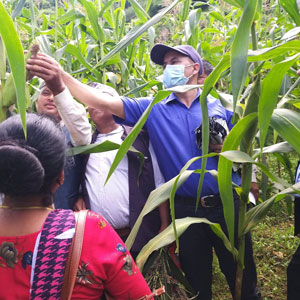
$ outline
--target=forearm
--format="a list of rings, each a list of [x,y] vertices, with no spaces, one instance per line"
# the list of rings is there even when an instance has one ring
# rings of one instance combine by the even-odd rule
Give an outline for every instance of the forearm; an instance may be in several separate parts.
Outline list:
[[[90,144],[91,140],[91,131],[92,129],[87,116],[84,106],[73,99],[67,87],[63,92],[59,94],[54,97],[54,101],[61,117],[64,123],[70,134],[73,146],[78,146]]]
[[[110,111],[113,114],[122,118],[125,118],[125,114],[122,99],[118,96],[112,96],[106,93],[104,93],[98,90],[80,82],[67,73],[63,71],[63,80],[69,89],[72,95],[78,100],[88,106],[97,109]]]
[[[164,203],[160,204],[159,208],[159,212],[161,223],[160,231],[164,230],[169,224],[170,223],[169,206],[169,200],[166,200]]]

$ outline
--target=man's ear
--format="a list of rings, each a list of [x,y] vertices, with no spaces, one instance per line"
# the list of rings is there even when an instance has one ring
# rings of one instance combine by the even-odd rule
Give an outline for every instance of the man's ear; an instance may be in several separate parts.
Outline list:
[[[200,70],[200,65],[198,63],[194,63],[193,68],[194,69],[193,72],[194,74],[198,74]]]
[[[59,187],[64,183],[64,170],[62,170],[59,174],[54,181],[53,185],[51,190],[53,194],[54,194]]]

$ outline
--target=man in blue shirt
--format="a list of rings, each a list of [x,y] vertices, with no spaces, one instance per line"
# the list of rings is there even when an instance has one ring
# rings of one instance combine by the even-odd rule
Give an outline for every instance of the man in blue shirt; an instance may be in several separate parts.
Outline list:
[[[177,175],[189,159],[202,155],[202,150],[197,146],[195,130],[201,123],[202,119],[199,98],[201,91],[196,89],[181,93],[173,93],[161,102],[155,105],[150,113],[145,126],[148,132],[162,172],[166,181]],[[211,286],[212,282],[212,249],[214,248],[219,260],[220,266],[227,279],[232,294],[234,293],[236,265],[231,253],[227,251],[223,243],[206,224],[197,224],[189,227],[180,238],[180,261],[187,278],[198,295],[198,299],[207,300],[212,298]],[[226,228],[221,201],[218,190],[218,183],[211,174],[206,173],[201,194],[201,204],[195,213],[195,201],[199,179],[199,174],[191,175],[187,181],[178,189],[175,199],[175,208],[176,218],[191,217],[201,217],[220,224],[225,233]],[[151,58],[154,63],[164,66],[164,84],[167,89],[177,85],[196,84],[203,73],[203,64],[200,56],[193,47],[186,45],[170,47],[158,43],[151,51]],[[65,83],[75,98],[89,106],[103,110],[108,110],[128,125],[134,125],[151,102],[153,98],[144,98],[138,99],[113,97],[100,93],[76,80],[66,73],[61,71]],[[246,237],[245,256],[245,266],[243,278],[242,299],[247,300],[261,299],[256,286],[257,279],[250,234]],[[208,96],[207,101],[209,117],[214,117],[226,124],[228,128],[232,128],[231,119],[232,115],[228,114],[218,99]],[[38,58],[29,60],[31,70],[43,71],[45,64],[44,58]],[[210,157],[207,162],[206,170],[218,170],[218,157]],[[201,169],[201,159],[191,164],[190,169]],[[235,194],[235,211],[238,216],[239,200]],[[233,181],[239,183],[240,179],[238,173],[233,173]],[[222,145],[214,145],[214,152],[221,151]],[[212,197],[205,198],[208,194]],[[236,227],[238,221],[236,217]]]

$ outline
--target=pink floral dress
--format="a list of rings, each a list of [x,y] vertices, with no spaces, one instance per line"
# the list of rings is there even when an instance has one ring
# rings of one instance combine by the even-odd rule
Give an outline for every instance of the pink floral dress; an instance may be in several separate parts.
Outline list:
[[[115,300],[136,300],[143,296],[152,294],[146,283],[142,275],[135,264],[120,238],[102,216],[93,212],[88,212],[86,222],[84,238],[81,257],[77,273],[76,281],[72,296],[72,299],[100,299],[105,289]],[[0,300],[9,299],[30,299],[31,275],[34,249],[39,232],[24,236],[10,237],[0,237]]]

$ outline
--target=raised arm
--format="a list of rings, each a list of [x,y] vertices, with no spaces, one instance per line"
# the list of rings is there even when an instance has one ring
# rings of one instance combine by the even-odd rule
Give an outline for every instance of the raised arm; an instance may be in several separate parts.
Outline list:
[[[125,114],[122,100],[116,96],[112,96],[97,90],[87,85],[82,83],[74,78],[62,69],[58,63],[53,61],[53,59],[43,53],[39,53],[27,61],[26,67],[30,72],[31,76],[37,76],[47,81],[50,86],[47,86],[53,91],[54,95],[56,95],[64,90],[64,85],[66,85],[70,91],[73,97],[74,97],[79,101],[90,107],[103,110],[108,110],[113,114],[122,118],[125,118]],[[63,82],[63,86],[56,86],[53,84],[53,79],[58,75],[62,78]]]

